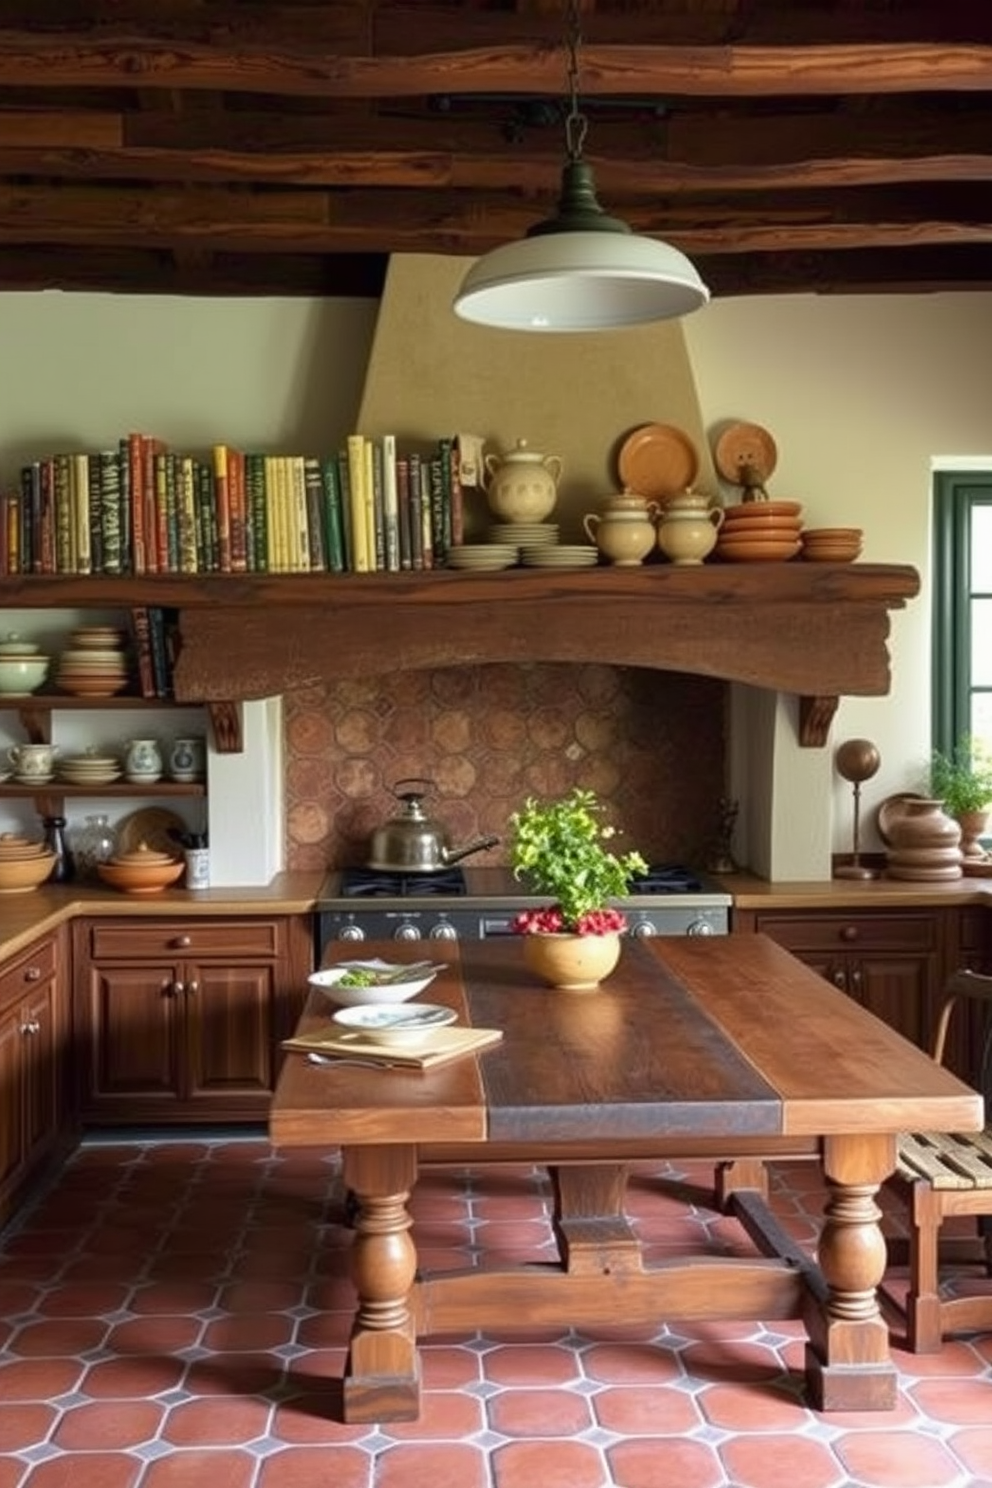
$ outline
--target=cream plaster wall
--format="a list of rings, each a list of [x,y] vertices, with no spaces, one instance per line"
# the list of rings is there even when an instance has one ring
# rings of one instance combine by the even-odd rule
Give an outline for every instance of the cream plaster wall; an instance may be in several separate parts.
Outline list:
[[[711,433],[733,418],[761,422],[775,435],[780,456],[769,494],[802,498],[810,525],[863,525],[867,560],[915,563],[924,579],[922,596],[892,618],[893,686],[887,698],[843,700],[831,741],[864,734],[880,745],[883,769],[865,789],[866,846],[872,846],[872,805],[894,790],[917,788],[929,731],[929,530],[932,468],[992,467],[992,294],[910,297],[790,297],[718,301],[682,323],[595,337],[581,337],[515,338],[496,356],[508,334],[470,329],[475,340],[451,365],[482,417],[505,391],[508,412],[492,414],[491,432],[563,453],[574,475],[587,470],[574,497],[580,506],[610,479],[616,438],[638,422],[658,419]],[[136,426],[195,451],[218,438],[275,449],[333,448],[355,426],[377,321],[377,306],[365,301],[170,299],[48,293],[0,295],[0,480],[10,480],[23,460],[63,447],[105,445]],[[755,734],[735,744],[736,785],[763,872],[818,877],[829,848],[849,846],[851,792],[832,775],[831,751],[798,751],[790,699],[744,708]],[[439,433],[452,423],[437,397],[439,374],[415,339],[392,375],[409,418],[425,404]],[[418,279],[417,321],[448,326],[448,288],[461,269],[442,258],[434,290],[417,262],[396,261],[395,271]],[[688,396],[671,392],[669,373],[685,347],[696,387]],[[505,388],[505,366],[538,370],[524,402],[515,376]],[[590,431],[598,442],[595,460],[582,453]],[[753,801],[748,799],[748,771],[754,771]],[[453,338],[470,328],[451,322]]]

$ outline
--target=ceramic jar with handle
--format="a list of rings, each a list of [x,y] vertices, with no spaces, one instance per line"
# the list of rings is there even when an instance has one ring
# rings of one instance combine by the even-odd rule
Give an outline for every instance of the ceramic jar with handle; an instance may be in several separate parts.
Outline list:
[[[725,517],[722,508],[709,506],[706,498],[695,498],[691,504],[675,505],[686,498],[674,497],[666,505],[658,525],[657,541],[659,549],[676,565],[699,565],[716,545],[719,529]]]
[[[8,747],[7,757],[14,770],[17,779],[23,783],[44,783],[52,778],[59,747],[48,743],[27,743]]]
[[[657,511],[656,503],[648,503],[642,498],[634,498],[636,505],[618,506],[608,503],[603,513],[588,513],[583,519],[583,527],[589,539],[609,561],[618,566],[638,566],[656,546],[657,533],[653,516]]]
[[[503,523],[541,522],[553,511],[557,497],[557,485],[562,469],[562,461],[557,455],[544,455],[530,450],[525,440],[520,439],[508,454],[487,453],[483,459],[487,477],[484,486],[490,511]]]

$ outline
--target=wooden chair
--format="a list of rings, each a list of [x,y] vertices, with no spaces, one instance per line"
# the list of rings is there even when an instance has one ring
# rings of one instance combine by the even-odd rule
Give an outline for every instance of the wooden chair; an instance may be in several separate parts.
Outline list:
[[[896,1171],[890,1183],[908,1198],[910,1233],[908,1245],[909,1289],[906,1300],[907,1339],[910,1350],[919,1353],[938,1352],[948,1332],[992,1331],[992,1284],[980,1295],[945,1296],[941,1291],[941,1269],[953,1258],[956,1263],[980,1263],[987,1278],[992,1275],[992,976],[961,970],[948,980],[939,1012],[932,1051],[935,1061],[943,1062],[952,1016],[972,1012],[967,1029],[979,1031],[968,1047],[975,1052],[969,1063],[968,1081],[986,1097],[986,1129],[975,1134],[907,1133],[899,1138]],[[975,1238],[940,1239],[940,1231],[945,1218],[958,1215],[975,1216],[981,1245],[976,1249]]]

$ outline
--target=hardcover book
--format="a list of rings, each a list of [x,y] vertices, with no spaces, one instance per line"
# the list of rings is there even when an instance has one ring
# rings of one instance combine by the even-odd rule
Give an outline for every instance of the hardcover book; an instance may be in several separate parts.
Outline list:
[[[323,482],[320,461],[315,457],[309,456],[304,458],[304,474],[308,520],[309,566],[310,571],[326,571],[328,566],[325,536],[325,527],[323,506],[324,500]]]
[[[362,435],[356,433],[347,435],[347,444],[350,502],[350,530],[352,545],[352,570],[357,573],[365,573],[370,571],[372,561],[369,545],[369,530],[368,511],[371,501],[371,493],[366,490],[365,441]]]
[[[322,480],[324,511],[325,542],[328,570],[338,574],[346,570],[345,555],[337,456],[324,460],[322,467]]]
[[[396,458],[396,442],[394,434],[385,434],[382,439],[382,461],[383,507],[385,535],[385,567],[388,572],[398,572],[401,566]]]

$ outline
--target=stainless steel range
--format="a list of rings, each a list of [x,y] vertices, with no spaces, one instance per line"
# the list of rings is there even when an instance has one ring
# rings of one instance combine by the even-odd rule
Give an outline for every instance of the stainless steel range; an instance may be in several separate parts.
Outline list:
[[[448,939],[475,940],[512,934],[513,918],[522,910],[549,903],[547,896],[527,894],[507,868],[453,868],[430,874],[389,874],[367,869],[347,869],[329,874],[316,903],[316,930],[318,963],[325,947],[332,941]],[[679,865],[655,865],[633,885],[630,896],[617,902],[627,917],[629,934],[637,936],[676,935],[722,935],[728,933],[731,896],[699,875]]]

